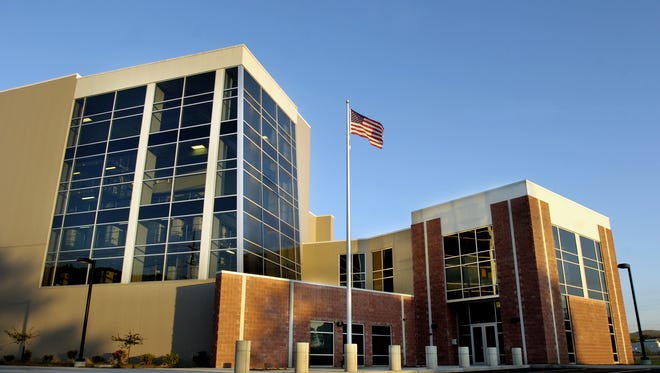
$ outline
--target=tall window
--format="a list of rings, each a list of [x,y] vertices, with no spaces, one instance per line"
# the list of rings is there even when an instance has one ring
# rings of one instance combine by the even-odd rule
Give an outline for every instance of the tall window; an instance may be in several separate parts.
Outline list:
[[[317,321],[310,321],[310,331],[309,354],[309,364],[313,366],[334,366],[334,326],[333,322]]]
[[[497,295],[495,257],[491,226],[477,229],[461,232],[443,237],[446,280],[447,299],[450,300],[490,296]]]
[[[198,277],[204,195],[215,78],[215,71],[157,83],[156,86],[140,203],[139,219],[132,273],[132,281],[149,281],[194,279]]]
[[[373,290],[378,290],[388,292],[394,292],[394,281],[393,258],[393,254],[392,247],[384,250],[378,251],[372,253],[373,273]]]
[[[352,257],[352,288],[366,288],[366,258],[365,254],[353,254]],[[340,286],[346,286],[347,284],[346,275],[347,271],[346,264],[346,255],[340,255]]]
[[[62,169],[42,283],[43,286],[81,284],[87,281],[87,264],[76,262],[77,257],[92,258],[96,260],[95,283],[121,282],[127,226],[139,136],[145,99],[146,86],[81,98],[75,100]]]
[[[372,351],[373,365],[389,365],[389,347],[391,344],[391,330],[390,326],[377,326],[375,324],[372,328],[371,339],[372,337]]]

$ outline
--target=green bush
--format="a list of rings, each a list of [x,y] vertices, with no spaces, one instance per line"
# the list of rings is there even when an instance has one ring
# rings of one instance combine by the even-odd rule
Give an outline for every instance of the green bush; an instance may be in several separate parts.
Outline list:
[[[31,360],[32,356],[32,351],[26,349],[26,350],[23,351],[22,361],[24,361],[26,362]]]
[[[201,367],[210,367],[210,357],[206,351],[199,351],[198,353],[194,354],[192,359],[196,366]]]
[[[142,365],[149,366],[153,366],[155,362],[156,358],[156,356],[152,354],[148,353],[143,355],[140,357],[140,362]]]
[[[91,358],[92,363],[97,364],[101,364],[106,362],[105,358],[104,356],[96,355]]]
[[[10,362],[14,360],[15,359],[14,355],[10,354],[11,355],[4,355],[3,357],[5,361],[6,362]]]
[[[180,360],[179,354],[172,352],[168,354],[167,354],[162,357],[163,364],[168,367],[172,368],[177,366]]]
[[[47,354],[42,357],[42,362],[47,363],[49,363],[53,361],[54,357],[52,354]]]
[[[68,359],[71,360],[75,360],[77,356],[78,351],[76,350],[68,350],[66,354]]]

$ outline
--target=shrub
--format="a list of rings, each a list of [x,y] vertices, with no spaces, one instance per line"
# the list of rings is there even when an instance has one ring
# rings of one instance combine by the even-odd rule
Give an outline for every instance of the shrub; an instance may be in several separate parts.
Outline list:
[[[154,365],[155,359],[156,361],[156,356],[148,353],[143,355],[140,358],[140,362],[141,364],[146,366],[150,366]]]
[[[104,356],[96,355],[91,358],[92,363],[97,364],[101,364],[106,362],[105,358]]]
[[[194,354],[192,359],[196,366],[201,367],[209,367],[210,365],[210,358],[207,352],[205,351],[199,351],[198,353]]]
[[[66,354],[68,359],[71,360],[75,360],[75,359],[77,356],[78,351],[76,350],[68,350]]]
[[[10,362],[14,360],[15,359],[14,355],[10,354],[11,355],[4,355],[3,357],[6,362]]]
[[[134,333],[130,330],[126,335],[122,336],[117,335],[111,337],[112,341],[119,342],[122,349],[126,349],[126,360],[130,359],[130,352],[133,345],[139,345],[143,343],[144,339],[139,333]]]
[[[24,349],[21,360],[26,362],[31,360],[32,356],[32,351],[26,349],[25,351]]]
[[[47,354],[42,357],[42,362],[47,363],[51,363],[53,361],[54,357],[52,354]]]
[[[168,367],[172,368],[177,366],[180,360],[179,354],[172,352],[168,354],[167,354],[162,357],[163,364]]]
[[[112,353],[113,359],[113,365],[116,367],[120,367],[125,364],[126,364],[128,359],[127,358],[128,356],[126,351],[121,349],[118,350]]]

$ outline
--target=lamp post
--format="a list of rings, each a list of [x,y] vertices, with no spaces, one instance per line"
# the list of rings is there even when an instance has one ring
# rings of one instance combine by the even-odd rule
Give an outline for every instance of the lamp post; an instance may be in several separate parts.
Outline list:
[[[641,360],[642,365],[650,365],[650,360],[646,354],[645,344],[637,306],[636,297],[633,282],[631,271],[631,266],[627,263],[621,263],[617,265],[619,269],[627,269],[629,278],[634,307],[637,325],[639,333],[640,342],[642,355]]]
[[[76,261],[87,264],[89,266],[88,285],[86,304],[83,323],[81,341],[80,343],[79,354],[74,365],[77,367],[85,367],[85,361],[83,356],[86,333],[90,303],[92,291],[94,271],[95,271],[96,260],[88,258],[80,258]]]

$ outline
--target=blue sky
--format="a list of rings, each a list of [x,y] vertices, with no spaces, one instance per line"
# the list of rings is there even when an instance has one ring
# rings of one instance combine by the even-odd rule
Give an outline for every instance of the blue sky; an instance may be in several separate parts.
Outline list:
[[[657,293],[660,244],[653,239],[660,226],[660,73],[660,1],[325,1],[66,1],[4,0],[0,2],[0,90],[75,73],[85,75],[245,43],[299,107],[301,113],[312,126],[311,207],[316,214],[334,214],[337,239],[345,235],[345,100],[350,98],[353,108],[385,124],[385,149],[378,150],[359,137],[352,138],[352,234],[357,239],[409,227],[411,211],[526,178],[610,217],[619,261],[631,263],[643,327],[660,329],[660,297]],[[622,277],[630,326],[635,324],[627,277]]]

